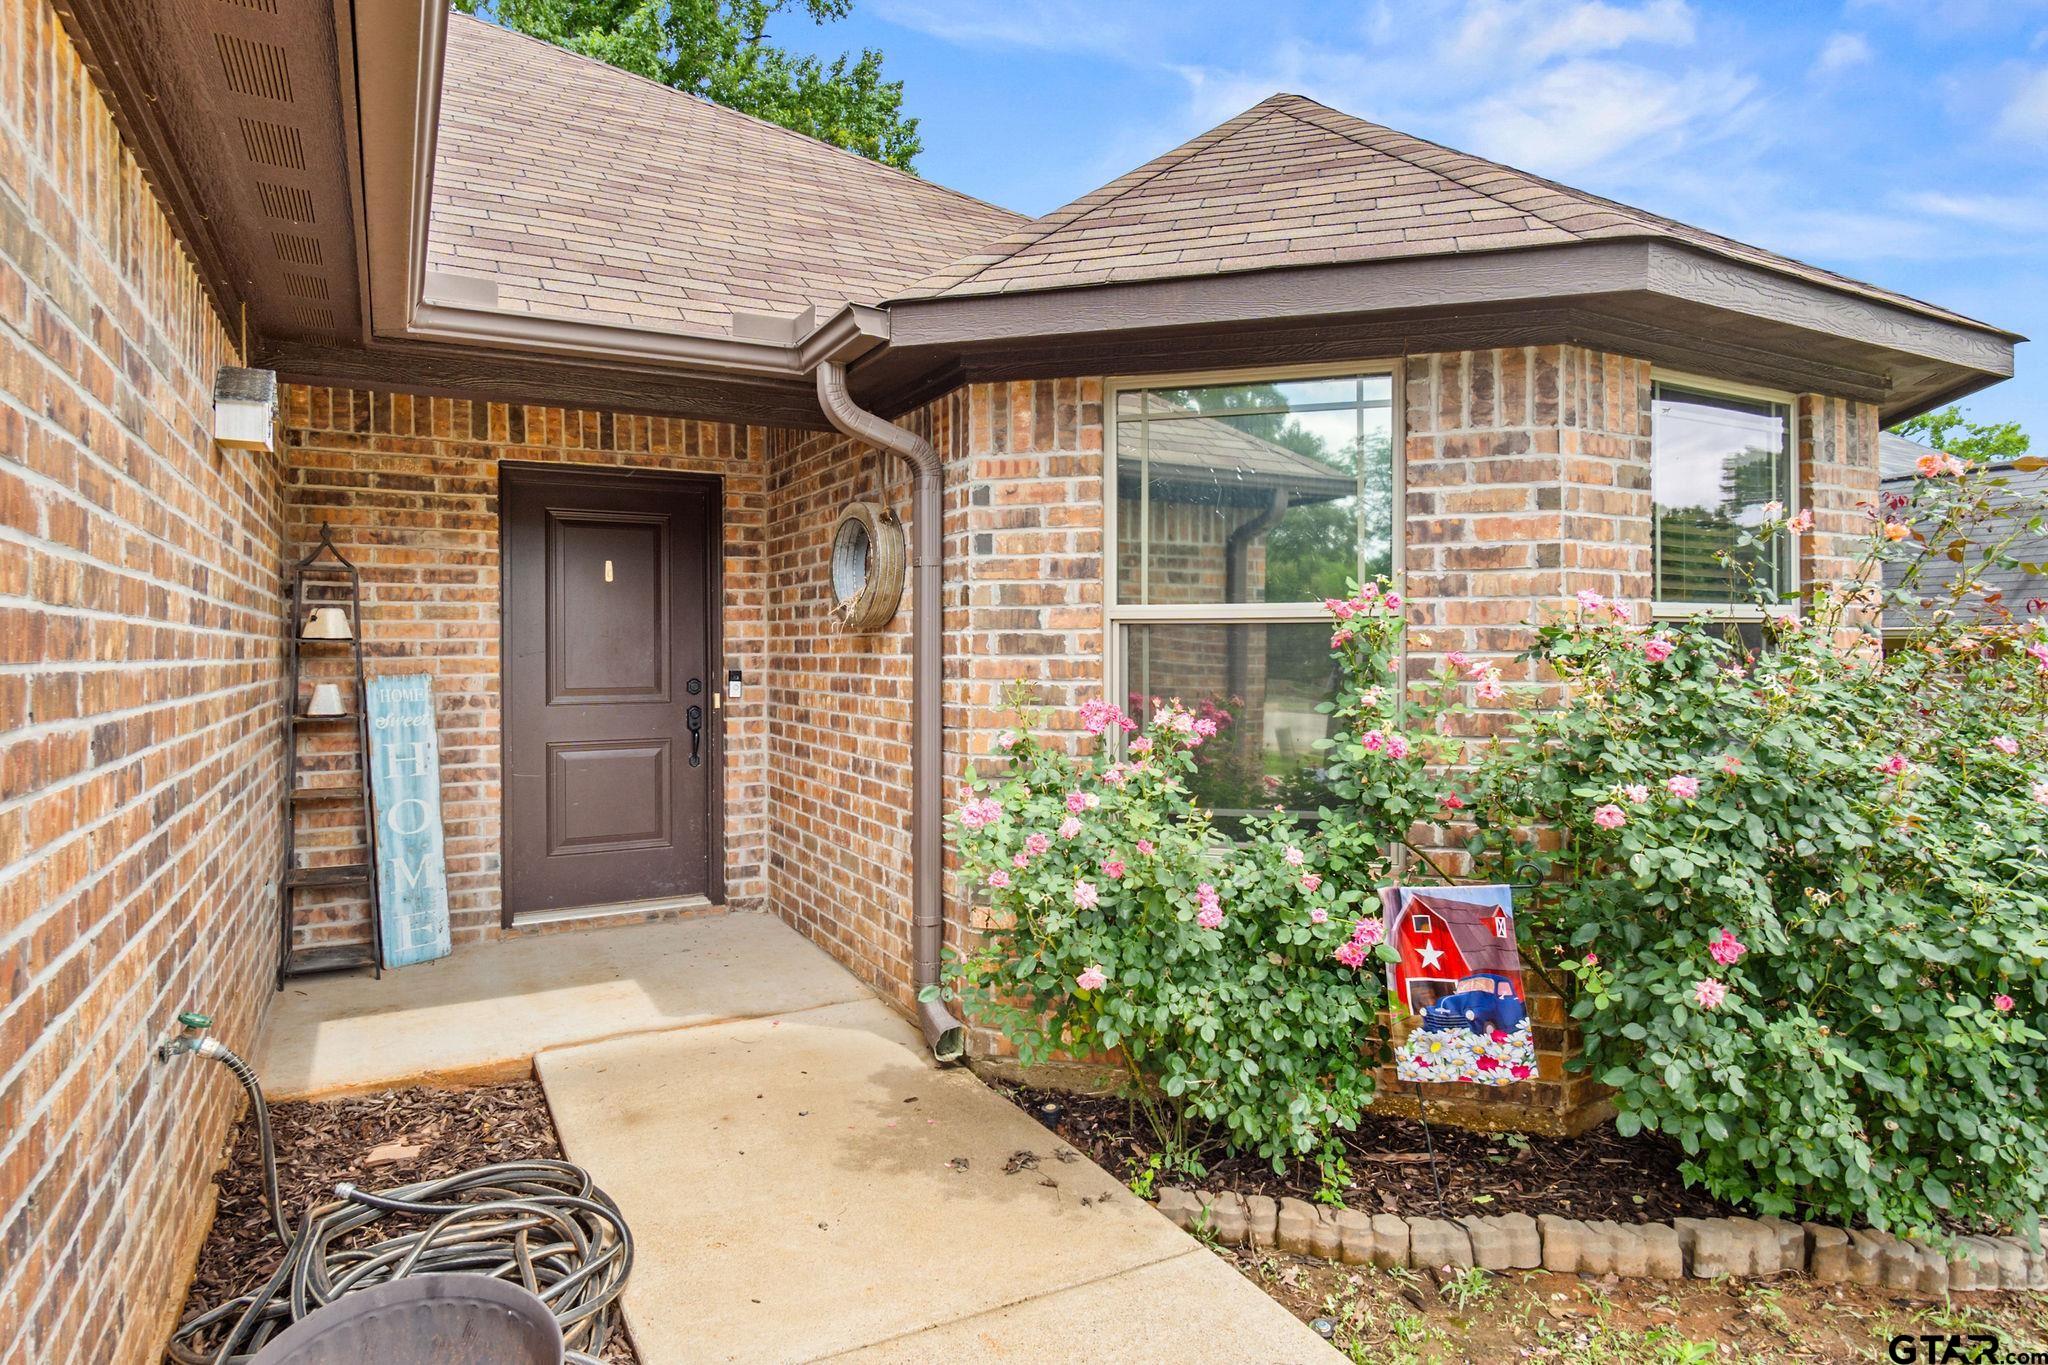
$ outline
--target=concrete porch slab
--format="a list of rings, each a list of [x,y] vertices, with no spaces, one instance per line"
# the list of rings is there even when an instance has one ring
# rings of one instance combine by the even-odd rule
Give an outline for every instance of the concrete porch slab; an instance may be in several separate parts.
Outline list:
[[[969,1074],[933,1067],[912,1027],[877,999],[776,1016],[630,1037],[540,1053],[535,1062],[566,1150],[619,1204],[636,1236],[637,1256],[623,1306],[644,1365],[705,1361],[806,1361],[871,1347],[881,1359],[1169,1359],[1185,1361],[1336,1360],[1325,1343],[1081,1155],[1059,1160],[1059,1140]],[[1089,1331],[1129,1348],[1099,1350]]]
[[[345,1093],[429,1080],[476,1080],[524,1073],[533,1054],[547,1047],[871,998],[870,992],[821,950],[779,920],[763,914],[731,913],[688,920],[538,935],[464,947],[438,962],[387,971],[383,977],[340,975],[291,981],[270,1006],[256,1063],[267,1092],[274,1099]]]

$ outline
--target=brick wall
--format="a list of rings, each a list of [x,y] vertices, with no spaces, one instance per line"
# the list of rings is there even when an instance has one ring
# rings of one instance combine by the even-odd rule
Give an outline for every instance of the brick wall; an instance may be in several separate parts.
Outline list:
[[[246,1048],[270,989],[280,799],[281,616],[278,603],[281,509],[275,459],[214,449],[208,437],[213,374],[234,359],[226,332],[76,54],[45,0],[0,0],[0,978],[0,1356],[9,1365],[148,1360],[169,1328],[211,1199],[208,1177],[241,1092],[217,1066],[154,1063],[151,1050],[181,1007],[210,1008],[224,1041]]]
[[[501,460],[717,474],[723,481],[725,659],[713,668],[739,667],[750,681],[762,677],[769,598],[764,540],[769,447],[790,434],[733,425],[320,387],[288,386],[283,399],[287,441],[285,502],[291,554],[298,557],[315,544],[325,521],[339,549],[363,570],[363,635],[368,673],[430,671],[435,681],[452,934],[457,943],[497,937],[500,931],[500,593],[498,473]],[[728,906],[755,908],[764,903],[766,698],[758,684],[725,710],[725,875]],[[360,861],[361,816],[351,805],[313,807],[298,814],[299,844],[308,864]],[[308,942],[367,940],[367,905],[357,892],[299,893],[299,935]],[[301,739],[307,755],[326,745],[340,767],[352,736]]]

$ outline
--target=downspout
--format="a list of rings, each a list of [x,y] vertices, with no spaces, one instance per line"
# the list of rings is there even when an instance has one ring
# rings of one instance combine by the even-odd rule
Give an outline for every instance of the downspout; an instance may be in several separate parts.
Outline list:
[[[942,461],[926,440],[856,405],[848,393],[844,363],[822,359],[816,370],[819,402],[827,418],[840,433],[902,456],[913,468],[911,543],[913,598],[912,658],[911,869],[913,892],[913,988],[918,992],[917,1017],[928,1045],[939,1062],[957,1061],[964,1055],[964,1025],[940,1001],[922,998],[927,989],[939,984],[943,933],[941,811],[942,704]]]

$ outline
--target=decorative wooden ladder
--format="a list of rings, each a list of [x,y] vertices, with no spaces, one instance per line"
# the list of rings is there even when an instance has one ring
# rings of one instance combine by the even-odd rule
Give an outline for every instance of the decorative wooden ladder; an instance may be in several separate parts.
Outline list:
[[[368,729],[361,623],[360,570],[334,546],[329,525],[323,522],[319,544],[296,564],[292,580],[286,730],[287,751],[277,988],[295,976],[368,967],[381,977],[382,933],[375,873],[376,841],[370,794]],[[369,907],[371,942],[294,946],[296,894],[304,890],[362,887]],[[304,809],[348,802],[359,806],[365,862],[301,867],[297,856],[297,815]],[[354,689],[347,706],[339,715],[312,715],[301,709],[308,703],[301,695],[303,651],[329,651],[347,645]],[[356,740],[357,782],[321,785],[302,783],[300,741],[302,729],[316,732],[351,723]],[[310,612],[323,607],[341,609],[348,623],[347,639],[305,638]]]

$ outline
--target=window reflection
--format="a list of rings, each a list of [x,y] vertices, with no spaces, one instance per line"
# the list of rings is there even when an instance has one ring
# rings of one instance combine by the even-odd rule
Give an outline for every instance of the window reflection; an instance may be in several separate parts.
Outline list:
[[[1738,550],[1739,535],[1764,521],[1769,503],[1788,508],[1791,490],[1789,412],[1780,404],[1729,397],[1658,384],[1653,409],[1652,493],[1655,507],[1656,601],[1683,604],[1745,603],[1752,600],[1752,583],[1773,597],[1790,589],[1789,546],[1782,534],[1767,545]]]

